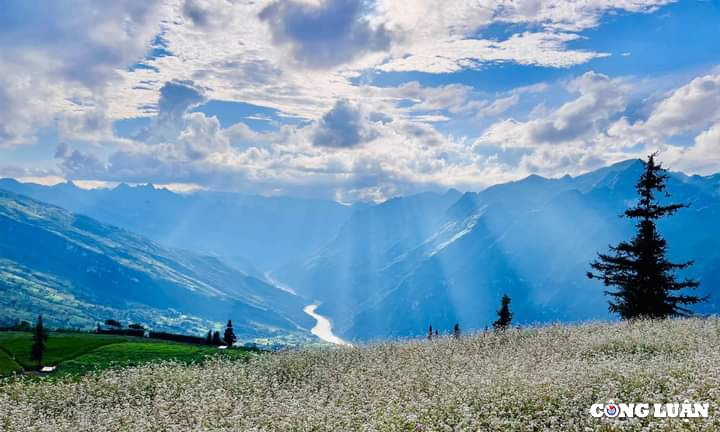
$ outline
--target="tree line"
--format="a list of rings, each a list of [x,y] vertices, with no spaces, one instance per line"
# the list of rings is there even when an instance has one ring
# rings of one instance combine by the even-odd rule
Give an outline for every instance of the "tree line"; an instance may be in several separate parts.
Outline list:
[[[509,306],[511,302],[510,298],[507,294],[503,294],[501,301],[501,305],[497,312],[498,316],[497,320],[493,322],[493,329],[496,331],[504,331],[511,327],[512,323],[512,313]],[[439,337],[439,331],[430,325],[428,330],[427,337],[428,340]],[[461,334],[459,323],[456,323],[450,333],[453,338],[459,338]]]
[[[219,346],[225,345],[226,346],[233,346],[237,340],[237,338],[234,332],[232,321],[228,320],[223,336],[221,341],[220,332],[218,331],[209,330],[203,341],[208,345]]]

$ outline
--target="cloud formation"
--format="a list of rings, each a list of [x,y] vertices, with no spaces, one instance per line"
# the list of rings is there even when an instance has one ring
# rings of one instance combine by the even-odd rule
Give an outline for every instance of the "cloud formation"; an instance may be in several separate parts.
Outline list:
[[[563,143],[590,139],[608,127],[611,118],[625,109],[628,90],[626,85],[622,80],[612,79],[605,75],[592,72],[588,72],[566,84],[566,89],[572,94],[577,94],[576,98],[564,103],[551,113],[542,115],[524,122],[509,119],[501,121],[489,127],[478,141],[478,144],[498,145],[504,148],[533,148],[545,144],[559,145]]]
[[[662,87],[648,77],[622,76],[591,71],[618,57],[587,42],[609,14],[651,13],[670,1],[660,0],[516,1],[412,0],[408,1],[304,0],[243,2],[227,0],[173,0],[141,3],[120,1],[101,7],[89,0],[69,4],[62,0],[46,7],[13,0],[0,22],[0,149],[30,143],[49,130],[56,142],[44,146],[55,149],[59,171],[41,171],[74,179],[192,184],[257,193],[297,193],[341,199],[381,199],[397,194],[449,187],[475,189],[535,172],[546,175],[573,174],[657,149],[677,166],[704,173],[720,169],[716,155],[720,96],[717,69],[706,68],[692,76],[670,76]],[[114,133],[119,121],[142,125],[119,137]],[[218,114],[204,105],[236,103]],[[5,172],[31,172],[9,163]],[[520,74],[529,81],[509,84],[514,74]]]
[[[704,127],[713,122],[720,121],[720,74],[699,77],[694,79],[688,84],[677,89],[668,97],[660,102],[649,118],[642,125],[645,129],[666,135],[673,135]]]
[[[61,0],[48,3],[11,1],[4,2],[0,20],[0,103],[0,147],[33,143],[36,128],[51,124],[53,117],[73,116],[70,122],[84,122],[83,132],[92,125],[105,126],[97,117],[105,114],[105,92],[108,86],[121,80],[120,71],[143,57],[151,40],[159,30],[163,7],[160,2],[116,2],[102,4],[89,0]],[[96,119],[77,120],[88,112]]]
[[[374,130],[369,120],[368,115],[359,107],[344,99],[338,101],[333,108],[324,115],[319,121],[313,136],[313,144],[322,147],[333,147],[340,148],[353,147],[373,140],[378,137],[378,132]]]
[[[259,15],[260,19],[268,23],[271,29],[274,43],[285,45],[289,45],[293,56],[300,63],[313,67],[330,67],[343,64],[367,52],[382,51],[387,50],[390,46],[392,38],[388,30],[381,24],[373,26],[367,18],[366,2],[362,0],[323,0],[315,4],[291,0],[287,1],[277,1],[264,8]]]

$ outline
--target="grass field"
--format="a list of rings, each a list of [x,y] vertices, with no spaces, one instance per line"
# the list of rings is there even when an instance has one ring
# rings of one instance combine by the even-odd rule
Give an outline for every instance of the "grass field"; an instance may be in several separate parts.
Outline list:
[[[129,337],[109,335],[101,335],[82,333],[59,333],[51,332],[48,339],[43,364],[53,366],[58,365],[64,361],[83,355],[103,346],[127,341]],[[23,367],[27,369],[32,369],[36,367],[36,363],[29,358],[32,344],[32,334],[27,332],[0,332],[0,349],[6,353],[15,356],[15,360]]]
[[[9,432],[34,431],[489,431],[593,431],[720,430],[720,321],[714,318],[669,321],[555,326],[496,334],[481,334],[454,339],[408,341],[347,348],[311,349],[253,356],[248,361],[214,360],[201,364],[153,363],[131,368],[106,370],[100,373],[53,380],[11,379],[0,383],[0,430]],[[589,412],[591,405],[612,400],[617,403],[709,403],[709,418],[626,418],[593,418]]]
[[[20,369],[21,367],[9,354],[4,351],[0,350],[0,377],[4,374],[11,373],[16,371]]]
[[[51,332],[48,339],[43,364],[58,367],[53,375],[79,374],[114,367],[123,367],[140,365],[148,362],[172,360],[182,363],[187,363],[204,361],[208,356],[220,356],[226,358],[241,358],[249,355],[247,351],[238,349],[220,351],[216,348],[189,344],[124,336],[102,335],[87,333],[61,333]],[[0,332],[0,375],[7,375],[21,368],[32,370],[36,368],[35,362],[30,360],[30,354],[32,342],[32,334],[25,332]]]
[[[50,332],[44,357],[44,365],[57,365],[66,360],[74,358],[106,345],[127,341],[128,337],[109,335],[100,335],[80,333],[60,333]],[[0,332],[0,349],[6,353],[15,356],[16,361],[23,367],[27,369],[32,369],[36,367],[36,363],[29,358],[32,344],[32,334],[27,332]],[[0,369],[0,373],[5,370]]]
[[[145,363],[170,360],[187,364],[204,360],[211,356],[218,356],[231,359],[247,358],[250,354],[246,351],[237,349],[220,351],[216,348],[203,346],[159,341],[133,341],[103,346],[79,357],[62,363],[56,372],[63,374],[78,374],[115,367],[124,367],[141,365]]]

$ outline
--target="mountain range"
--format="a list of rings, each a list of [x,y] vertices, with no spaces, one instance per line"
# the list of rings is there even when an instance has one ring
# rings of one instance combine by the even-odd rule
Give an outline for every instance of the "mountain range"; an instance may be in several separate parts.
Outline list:
[[[64,209],[0,189],[0,310],[4,319],[10,322],[42,314],[49,326],[87,328],[107,319],[146,324],[156,329],[202,334],[210,328],[219,328],[228,319],[234,319],[236,333],[243,338],[268,337],[294,334],[304,336],[314,322],[302,312],[303,301],[298,297],[227,265],[216,258],[181,250],[165,248],[143,237],[113,226],[100,223],[86,216],[73,214]]]
[[[58,206],[131,231],[168,246],[220,257],[226,262],[258,276],[315,251],[331,240],[351,213],[368,204],[343,205],[333,201],[247,195],[231,193],[203,191],[187,194],[176,193],[150,184],[131,186],[123,183],[114,188],[83,189],[70,182],[49,186],[19,182],[8,178],[0,180],[0,188]]]
[[[609,245],[632,235],[632,221],[618,217],[635,199],[634,186],[643,168],[641,161],[631,160],[576,177],[553,179],[531,176],[520,181],[494,186],[480,192],[457,195],[453,190],[442,196],[427,194],[393,200],[357,212],[348,220],[338,236],[320,252],[279,272],[278,279],[294,285],[298,293],[324,301],[318,311],[332,318],[337,332],[348,339],[368,339],[421,334],[428,326],[448,330],[457,322],[467,328],[482,328],[492,324],[503,293],[510,294],[516,323],[526,323],[610,318],[601,283],[587,279],[585,275],[597,252],[606,252]],[[674,201],[691,204],[689,208],[660,223],[659,227],[669,241],[671,258],[678,260],[695,259],[697,263],[686,273],[701,280],[701,292],[711,294],[711,302],[696,309],[709,314],[717,309],[720,260],[720,175],[702,177],[673,173],[667,185]]]
[[[30,219],[34,213],[50,212],[53,223],[34,220],[33,229],[61,237],[65,230],[89,232],[94,240],[112,243],[116,249],[94,245],[94,257],[133,267],[121,258],[129,254],[131,262],[173,262],[172,268],[193,282],[169,275],[162,265],[145,266],[141,280],[148,299],[131,290],[108,293],[96,287],[109,285],[106,275],[75,284],[78,276],[61,273],[59,267],[90,269],[83,254],[62,252],[62,242],[46,251],[22,241],[2,241],[2,258],[12,260],[11,268],[23,268],[74,286],[73,290],[58,282],[54,289],[60,295],[69,291],[79,299],[93,298],[96,303],[127,312],[129,303],[140,301],[158,315],[167,308],[208,320],[213,310],[228,314],[227,300],[264,311],[256,320],[242,320],[248,332],[306,331],[312,325],[302,313],[302,304],[321,302],[317,311],[331,318],[336,333],[352,341],[423,334],[428,325],[449,330],[455,322],[470,330],[490,326],[503,293],[511,295],[515,323],[609,319],[602,285],[584,276],[596,254],[632,234],[632,221],[618,217],[635,199],[634,186],[644,165],[638,160],[629,160],[579,176],[548,179],[536,175],[476,192],[427,193],[349,206],[327,201],[200,191],[183,195],[150,185],[85,191],[69,182],[50,187],[0,179],[0,188],[14,193],[3,195],[1,228],[12,239],[18,236],[3,227],[18,221],[5,214],[20,203],[27,208],[14,218]],[[711,301],[695,309],[702,314],[717,310],[720,260],[720,176],[691,176],[672,172],[667,186],[671,201],[692,204],[658,225],[668,241],[671,259],[697,261],[686,273],[701,280],[700,293],[711,294]],[[154,279],[173,282],[173,290],[192,293],[193,299],[179,305],[162,282],[145,283]],[[87,216],[79,216],[14,194],[22,194]],[[37,257],[26,259],[27,249],[35,249]],[[223,303],[223,309],[199,306]],[[248,282],[238,289],[235,280]],[[131,286],[123,279],[116,286]]]

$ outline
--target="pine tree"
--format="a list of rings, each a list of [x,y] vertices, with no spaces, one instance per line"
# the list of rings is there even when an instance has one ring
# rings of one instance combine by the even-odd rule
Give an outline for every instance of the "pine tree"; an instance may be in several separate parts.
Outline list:
[[[637,204],[624,212],[624,217],[636,220],[636,233],[630,241],[623,241],[615,246],[610,246],[610,254],[598,254],[598,258],[590,265],[595,272],[587,272],[588,277],[602,280],[605,286],[612,286],[618,289],[604,291],[612,298],[609,302],[609,311],[619,314],[623,319],[646,318],[662,318],[691,315],[691,311],[686,306],[704,301],[708,298],[679,293],[681,290],[698,288],[699,282],[689,279],[678,280],[674,272],[692,266],[693,262],[673,263],[667,259],[667,242],[657,230],[656,223],[660,218],[673,215],[679,210],[688,206],[684,204],[676,204],[662,205],[656,197],[656,193],[663,193],[667,198],[666,181],[669,176],[660,164],[656,162],[654,153],[644,164],[644,170],[635,187],[639,196]]]
[[[229,320],[228,321],[224,334],[224,341],[227,346],[231,347],[237,340],[237,338],[234,333],[232,322],[233,321]]]
[[[494,329],[499,330],[504,330],[508,328],[511,324],[512,320],[512,314],[510,310],[509,306],[511,302],[511,298],[507,294],[503,294],[501,301],[501,307],[497,312],[498,318],[493,324]]]
[[[32,336],[33,343],[31,349],[31,359],[36,361],[38,365],[38,369],[42,368],[41,367],[45,349],[48,336],[44,328],[43,323],[42,316],[38,316],[38,319],[36,325],[33,330],[33,338]]]
[[[212,345],[213,343],[213,331],[211,330],[209,330],[206,336],[206,344],[208,345]]]
[[[459,324],[456,323],[453,328],[453,332],[452,333],[453,337],[457,339],[458,338],[460,337],[460,329]]]
[[[212,339],[212,345],[218,346],[222,344],[221,343],[220,335],[219,331],[215,331],[213,334]]]
[[[105,325],[114,329],[120,329],[122,328],[122,324],[118,321],[113,319],[108,319],[105,321]]]

